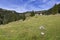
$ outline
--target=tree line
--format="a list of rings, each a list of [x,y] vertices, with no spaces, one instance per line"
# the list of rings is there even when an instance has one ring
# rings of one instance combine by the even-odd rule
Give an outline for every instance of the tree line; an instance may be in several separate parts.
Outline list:
[[[43,15],[48,15],[53,14],[54,15],[58,13],[60,13],[60,4],[56,5],[56,3],[53,7],[48,10],[40,11],[39,10],[39,14],[37,10],[37,12],[35,11],[28,12],[20,13],[17,12],[12,10],[7,10],[0,8],[0,25],[3,24],[7,24],[7,23],[19,20],[23,20],[24,21],[28,15],[32,17],[35,16],[36,13],[40,15],[41,11]]]
[[[26,18],[26,13],[19,13],[15,11],[7,10],[0,8],[0,24],[7,24],[7,23],[19,20],[23,20],[23,22]],[[32,11],[30,16],[34,16],[34,13]]]

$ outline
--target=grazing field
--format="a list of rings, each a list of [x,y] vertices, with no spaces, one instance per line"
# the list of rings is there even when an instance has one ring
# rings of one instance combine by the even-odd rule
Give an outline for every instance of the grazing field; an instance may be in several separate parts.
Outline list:
[[[12,22],[8,24],[4,25],[0,25],[0,40],[60,40],[60,15],[47,15],[49,16],[45,15],[39,16],[41,15],[37,16],[27,18],[25,21],[20,20],[15,22]],[[43,26],[45,27],[44,33],[45,31],[45,34],[43,36],[40,34],[41,32],[40,28],[38,27]]]

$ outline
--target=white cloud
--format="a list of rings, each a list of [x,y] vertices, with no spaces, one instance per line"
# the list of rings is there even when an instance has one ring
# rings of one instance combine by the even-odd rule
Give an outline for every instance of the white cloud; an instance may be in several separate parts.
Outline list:
[[[42,9],[46,9],[45,10],[50,8],[53,7],[56,2],[53,0],[50,1],[45,4],[41,5],[38,6],[41,7]]]
[[[50,0],[48,3],[47,0],[43,0],[43,2],[46,4],[39,5],[39,9],[38,6],[36,7],[32,4],[30,5],[29,3],[34,1],[38,1],[36,0],[30,0],[26,2],[22,5],[18,5],[14,4],[16,5],[12,4],[6,7],[4,5],[0,6],[0,7],[11,10],[14,10],[18,12],[23,12],[27,11],[36,10],[34,11],[41,10],[51,8],[55,3],[55,1],[54,0]],[[60,2],[56,2],[56,3],[60,3]],[[24,0],[20,0],[22,1]],[[28,7],[28,8],[27,9],[27,7]]]
[[[58,2],[55,3],[58,4],[60,3],[60,1]]]

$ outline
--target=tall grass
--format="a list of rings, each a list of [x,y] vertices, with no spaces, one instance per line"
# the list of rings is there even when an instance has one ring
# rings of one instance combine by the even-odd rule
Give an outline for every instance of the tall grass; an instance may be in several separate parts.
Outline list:
[[[15,22],[12,22],[8,24],[4,25],[0,25],[0,40],[60,40],[60,15],[50,15],[48,16],[44,15],[42,16],[38,16],[30,17],[30,18],[25,20],[25,21],[20,20]],[[41,31],[39,28],[41,25],[45,27],[46,31],[45,29],[45,35],[42,37],[40,33]]]

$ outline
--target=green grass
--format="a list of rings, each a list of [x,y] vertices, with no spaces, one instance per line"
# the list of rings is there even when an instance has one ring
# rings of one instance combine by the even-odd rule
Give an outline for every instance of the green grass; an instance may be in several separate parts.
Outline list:
[[[60,40],[60,15],[51,15],[47,16],[43,15],[44,16],[36,16],[27,18],[25,21],[20,20],[15,22],[12,22],[8,24],[4,25],[0,25],[0,40]],[[41,33],[40,35],[41,30],[38,28],[43,25],[45,28],[45,35],[42,37]]]

